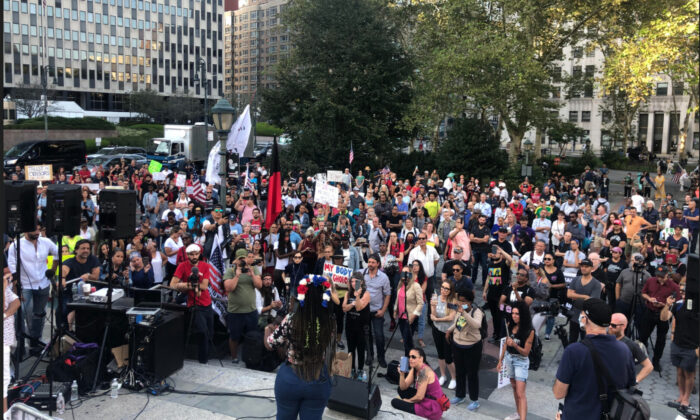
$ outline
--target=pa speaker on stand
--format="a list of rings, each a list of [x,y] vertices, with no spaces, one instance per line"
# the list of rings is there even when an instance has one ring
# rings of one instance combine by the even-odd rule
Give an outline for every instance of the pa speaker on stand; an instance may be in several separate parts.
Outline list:
[[[34,181],[4,181],[5,190],[6,222],[5,228],[8,234],[13,236],[19,233],[32,232],[36,230],[37,222],[37,189],[38,183]]]
[[[81,185],[57,184],[52,184],[47,187],[47,202],[45,222],[48,237],[57,234],[68,236],[78,235],[80,231],[81,207]]]
[[[136,191],[132,190],[118,190],[106,189],[101,191],[98,197],[98,202],[100,213],[100,229],[105,238],[117,239],[134,235],[136,227]]]

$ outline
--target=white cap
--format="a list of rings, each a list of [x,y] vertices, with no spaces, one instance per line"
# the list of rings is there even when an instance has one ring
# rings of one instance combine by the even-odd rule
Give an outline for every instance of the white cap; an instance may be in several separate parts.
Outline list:
[[[197,252],[197,253],[201,252],[201,248],[198,245],[194,244],[190,244],[186,249],[186,253]]]

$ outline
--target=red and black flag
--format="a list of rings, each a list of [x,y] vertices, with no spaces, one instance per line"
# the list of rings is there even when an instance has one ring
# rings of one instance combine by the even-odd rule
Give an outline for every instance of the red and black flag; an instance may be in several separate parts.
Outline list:
[[[269,229],[282,211],[281,184],[281,178],[277,139],[275,136],[272,151],[272,162],[270,170],[270,174],[268,188],[268,197],[267,210],[265,224],[265,228]]]

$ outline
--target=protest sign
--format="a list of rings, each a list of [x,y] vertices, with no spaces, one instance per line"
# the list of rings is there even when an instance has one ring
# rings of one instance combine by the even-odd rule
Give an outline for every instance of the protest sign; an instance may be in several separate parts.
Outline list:
[[[157,173],[161,171],[163,165],[159,162],[154,160],[151,160],[148,167],[148,171],[152,174]]]
[[[336,287],[343,288],[348,288],[348,284],[350,277],[352,274],[352,269],[330,263],[324,263],[323,271],[323,275],[330,278],[334,283]]]
[[[52,165],[26,165],[25,168],[25,179],[35,181],[52,181],[53,179]]]
[[[326,184],[317,184],[315,190],[314,198],[314,202],[317,203],[326,204],[332,207],[338,207],[338,190],[336,187]]]
[[[328,170],[327,173],[327,178],[329,182],[343,182],[343,173],[342,171],[332,170]]]
[[[186,181],[186,175],[184,174],[178,174],[176,180],[176,186],[179,188],[181,188],[185,187]]]
[[[498,373],[497,390],[510,384],[510,379],[507,373],[507,370],[505,362],[501,365],[501,369]],[[506,338],[505,337],[500,340],[500,344],[499,355],[503,353],[505,345]]]

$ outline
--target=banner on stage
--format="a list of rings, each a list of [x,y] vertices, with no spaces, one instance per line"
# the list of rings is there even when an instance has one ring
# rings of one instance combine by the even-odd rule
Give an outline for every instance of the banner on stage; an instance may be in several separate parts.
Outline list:
[[[326,184],[317,184],[315,187],[314,202],[317,203],[326,204],[332,207],[338,208],[338,190],[336,187]]]
[[[33,181],[53,181],[53,172],[52,165],[28,165],[24,167],[25,171],[25,179]]]
[[[507,370],[505,362],[501,365],[501,369],[498,373],[497,390],[510,384],[510,379],[507,373]],[[506,339],[505,337],[500,340],[499,355],[503,353],[505,345]]]
[[[342,171],[334,170],[328,170],[327,173],[327,180],[330,182],[343,182],[343,173]]]
[[[352,269],[347,267],[336,265],[329,263],[324,263],[323,271],[323,275],[330,278],[334,283],[337,287],[344,288],[348,288],[348,283],[350,278],[352,274]]]

